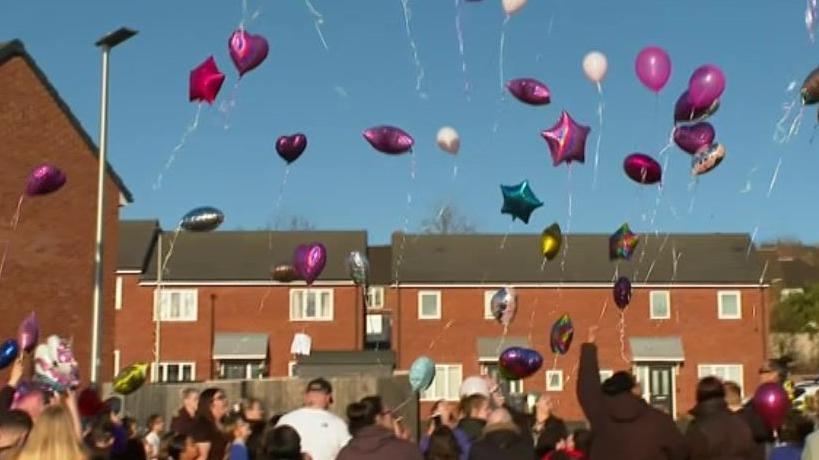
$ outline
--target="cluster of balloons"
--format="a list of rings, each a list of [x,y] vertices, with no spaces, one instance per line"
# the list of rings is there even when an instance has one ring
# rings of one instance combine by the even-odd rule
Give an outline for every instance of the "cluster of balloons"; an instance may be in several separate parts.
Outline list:
[[[688,88],[680,97],[675,106],[675,120],[676,126],[673,135],[674,142],[684,151],[693,155],[692,162],[692,175],[700,175],[709,172],[721,163],[724,158],[726,151],[724,146],[715,142],[716,134],[714,127],[704,120],[716,112],[720,104],[720,98],[725,88],[725,78],[723,72],[716,66],[708,64],[697,68],[691,75]]]
[[[250,34],[242,28],[232,33],[228,41],[229,54],[241,78],[244,74],[258,67],[267,57],[269,50],[268,42],[263,36]],[[213,56],[210,56],[190,72],[189,81],[189,101],[204,102],[211,104],[215,101],[225,79],[225,75],[219,69]]]

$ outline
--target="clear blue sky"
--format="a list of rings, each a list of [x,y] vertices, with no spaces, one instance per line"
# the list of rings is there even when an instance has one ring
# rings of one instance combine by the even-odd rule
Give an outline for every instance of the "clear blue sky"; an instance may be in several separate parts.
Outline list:
[[[411,0],[413,33],[425,72],[421,98],[415,89],[416,71],[405,32],[400,0],[312,0],[325,19],[323,29],[330,51],[323,49],[304,2],[248,0],[248,14],[259,13],[247,28],[268,38],[272,48],[265,64],[245,76],[234,93],[235,73],[227,53],[226,39],[242,19],[241,1],[54,1],[9,2],[0,16],[1,39],[20,38],[95,139],[98,130],[99,54],[93,43],[101,34],[125,24],[141,33],[113,53],[111,74],[110,159],[136,198],[121,214],[126,218],[159,218],[169,228],[190,208],[206,204],[220,207],[227,215],[226,228],[264,228],[273,213],[285,167],[272,148],[277,135],[303,130],[309,137],[309,149],[292,167],[279,214],[303,216],[322,229],[368,229],[372,241],[382,242],[403,225],[406,192],[412,190],[411,229],[450,198],[483,232],[505,233],[510,219],[501,213],[500,184],[513,184],[527,178],[545,206],[535,212],[529,226],[515,222],[512,232],[538,232],[554,220],[567,228],[568,190],[573,194],[572,231],[609,233],[628,220],[635,231],[750,232],[759,225],[759,239],[788,236],[816,242],[819,223],[813,208],[819,188],[819,143],[808,144],[817,113],[809,107],[801,133],[784,147],[773,142],[772,135],[790,81],[800,81],[819,61],[819,45],[811,45],[804,27],[804,2],[767,1],[659,0],[604,1],[532,0],[506,27],[505,77],[531,76],[546,82],[554,94],[551,106],[528,108],[509,97],[499,101],[498,47],[503,15],[498,0],[462,4],[462,19],[471,102],[464,95],[453,0]],[[689,156],[675,148],[670,153],[666,186],[654,225],[640,216],[653,213],[657,188],[634,185],[622,172],[623,156],[636,150],[654,155],[666,142],[674,103],[695,66],[711,62],[724,68],[728,83],[721,110],[712,120],[728,152],[725,162],[689,190]],[[188,72],[212,53],[228,78],[214,107],[204,107],[199,128],[191,136],[157,192],[151,186],[197,110],[187,99]],[[574,166],[569,184],[566,165],[554,168],[539,132],[554,123],[563,107],[578,121],[592,126],[586,164]],[[603,51],[609,58],[609,73],[604,83],[606,114],[597,188],[591,190],[598,95],[581,71],[581,59],[591,48]],[[409,180],[410,156],[390,157],[374,152],[360,135],[364,127],[392,123],[415,135],[418,178]],[[634,58],[641,48],[652,43],[668,49],[674,65],[671,80],[657,100],[634,76]],[[462,139],[458,178],[451,181],[453,159],[436,148],[433,137],[441,124],[457,127]],[[780,155],[784,161],[772,197],[765,198],[771,175]],[[233,99],[228,130],[218,104]],[[752,170],[750,193],[741,193]],[[693,192],[697,201],[689,214]]]

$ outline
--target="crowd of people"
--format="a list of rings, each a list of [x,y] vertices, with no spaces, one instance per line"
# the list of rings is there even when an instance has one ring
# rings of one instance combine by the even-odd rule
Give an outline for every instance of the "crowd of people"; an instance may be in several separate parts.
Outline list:
[[[641,387],[631,374],[623,370],[600,382],[594,327],[590,329],[587,342],[582,344],[577,383],[577,395],[587,421],[586,426],[572,431],[554,412],[553,401],[546,395],[540,396],[530,414],[507,403],[493,380],[474,376],[463,381],[460,402],[456,405],[443,400],[435,403],[417,444],[402,417],[379,396],[369,396],[346,406],[346,420],[332,413],[333,393],[331,383],[320,377],[307,383],[302,408],[267,418],[262,402],[251,398],[231,407],[223,389],[183,390],[180,406],[167,427],[162,415],[151,415],[142,428],[132,418],[121,416],[121,400],[114,397],[102,402],[93,390],[52,395],[36,390],[20,391],[23,361],[14,363],[8,384],[0,390],[0,460],[478,460],[605,460],[711,460],[819,460],[819,431],[815,435],[813,422],[794,410],[776,432],[767,427],[752,405],[742,403],[740,386],[709,376],[698,381],[695,407],[690,411],[691,421],[683,433],[671,416],[650,406],[642,397]],[[782,382],[783,371],[774,367],[760,368],[760,382]]]

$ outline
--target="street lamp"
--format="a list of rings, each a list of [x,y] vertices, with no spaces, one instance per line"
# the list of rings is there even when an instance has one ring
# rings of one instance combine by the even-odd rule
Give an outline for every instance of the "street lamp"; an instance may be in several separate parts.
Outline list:
[[[100,117],[99,155],[97,213],[95,249],[95,280],[93,296],[93,310],[90,383],[98,383],[100,379],[101,330],[102,318],[102,308],[103,266],[104,216],[105,194],[104,182],[107,163],[106,157],[107,153],[108,91],[109,58],[110,50],[135,35],[136,31],[123,27],[102,37],[94,44],[102,49],[102,79]]]

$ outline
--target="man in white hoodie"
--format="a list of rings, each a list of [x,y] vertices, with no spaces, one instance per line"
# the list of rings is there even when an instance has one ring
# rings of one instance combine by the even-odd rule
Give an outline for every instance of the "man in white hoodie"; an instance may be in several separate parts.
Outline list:
[[[311,456],[313,460],[331,460],[335,459],[339,451],[347,444],[351,437],[346,424],[343,420],[328,410],[333,401],[331,384],[325,378],[317,378],[309,382],[306,389],[304,399],[304,407],[293,411],[286,414],[279,419],[277,426],[288,425],[294,428],[300,436],[303,451]]]

